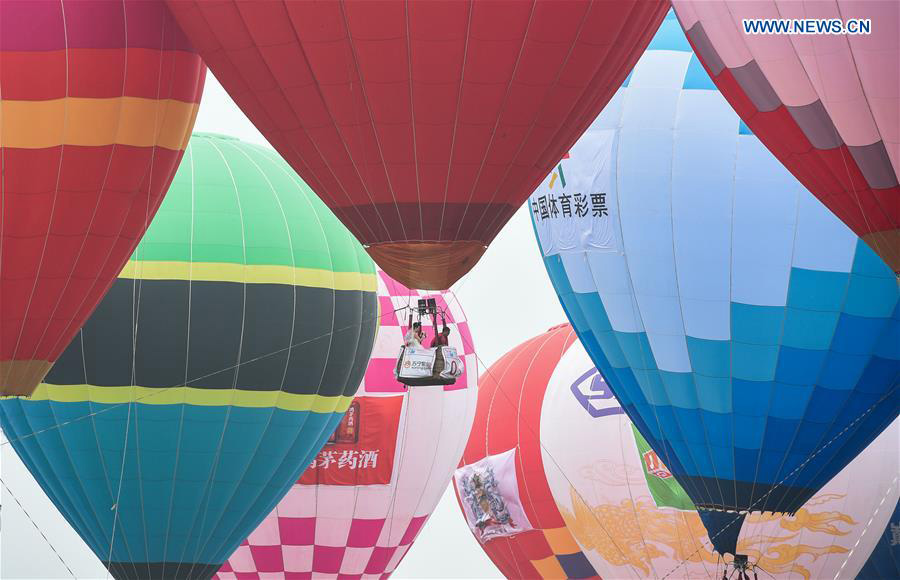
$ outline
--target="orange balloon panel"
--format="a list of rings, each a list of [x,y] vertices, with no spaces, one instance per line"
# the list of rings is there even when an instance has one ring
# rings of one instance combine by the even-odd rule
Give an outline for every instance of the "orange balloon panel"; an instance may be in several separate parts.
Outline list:
[[[205,66],[186,40],[162,0],[117,2],[85,1],[40,2],[5,0],[0,2],[0,150],[3,174],[0,190],[0,395],[29,395],[96,306],[133,251],[163,198],[182,156],[195,119],[205,76]]]
[[[669,4],[661,0],[604,2],[449,1],[217,2],[169,0],[173,13],[227,91],[262,133],[363,244],[386,272],[410,288],[445,289],[470,269],[509,218],[613,95],[659,26]]]

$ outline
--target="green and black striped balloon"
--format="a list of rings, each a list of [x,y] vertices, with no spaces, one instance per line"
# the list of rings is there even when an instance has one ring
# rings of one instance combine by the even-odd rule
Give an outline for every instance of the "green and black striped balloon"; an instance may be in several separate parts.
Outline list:
[[[159,577],[176,578],[209,577],[287,491],[325,441],[353,398],[370,356],[378,319],[375,266],[357,241],[274,151],[218,135],[194,134],[165,201],[140,245],[103,301],[31,399],[6,399],[0,402],[0,421],[20,456],[61,512],[117,578]]]

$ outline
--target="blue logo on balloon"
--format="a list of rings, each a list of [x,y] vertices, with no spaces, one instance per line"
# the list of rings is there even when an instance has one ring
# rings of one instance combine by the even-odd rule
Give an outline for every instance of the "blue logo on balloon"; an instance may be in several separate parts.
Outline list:
[[[619,405],[605,380],[596,368],[591,368],[577,379],[571,386],[571,390],[576,399],[587,412],[594,418],[625,413]],[[612,406],[605,406],[602,401],[611,400]]]

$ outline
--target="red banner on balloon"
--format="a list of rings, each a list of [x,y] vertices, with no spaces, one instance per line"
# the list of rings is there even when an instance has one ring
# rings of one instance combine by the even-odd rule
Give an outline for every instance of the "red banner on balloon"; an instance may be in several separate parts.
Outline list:
[[[297,482],[304,485],[353,485],[390,484],[403,398],[399,396],[381,397],[369,397],[361,396],[355,398],[341,422],[326,444]]]

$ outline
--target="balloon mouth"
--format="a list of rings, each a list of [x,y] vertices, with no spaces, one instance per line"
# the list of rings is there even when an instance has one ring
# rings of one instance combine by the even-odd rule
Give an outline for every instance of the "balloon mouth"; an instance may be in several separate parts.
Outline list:
[[[213,564],[198,562],[135,562],[103,561],[104,565],[117,580],[138,580],[148,578],[166,578],[187,580],[191,579],[212,578],[221,567],[221,563]]]
[[[365,248],[372,258],[388,275],[408,288],[438,291],[447,289],[469,271],[479,260],[486,250],[484,243],[479,241],[420,242],[403,241],[372,244]]]
[[[881,257],[894,272],[898,277],[898,282],[900,282],[900,229],[872,232],[868,234],[861,236],[861,239]]]
[[[710,540],[716,552],[723,556],[728,553],[737,556],[737,545],[742,526],[747,512],[712,510],[698,507],[698,514],[707,531]]]
[[[53,365],[49,360],[9,360],[0,362],[0,396],[30,396],[45,377]]]

